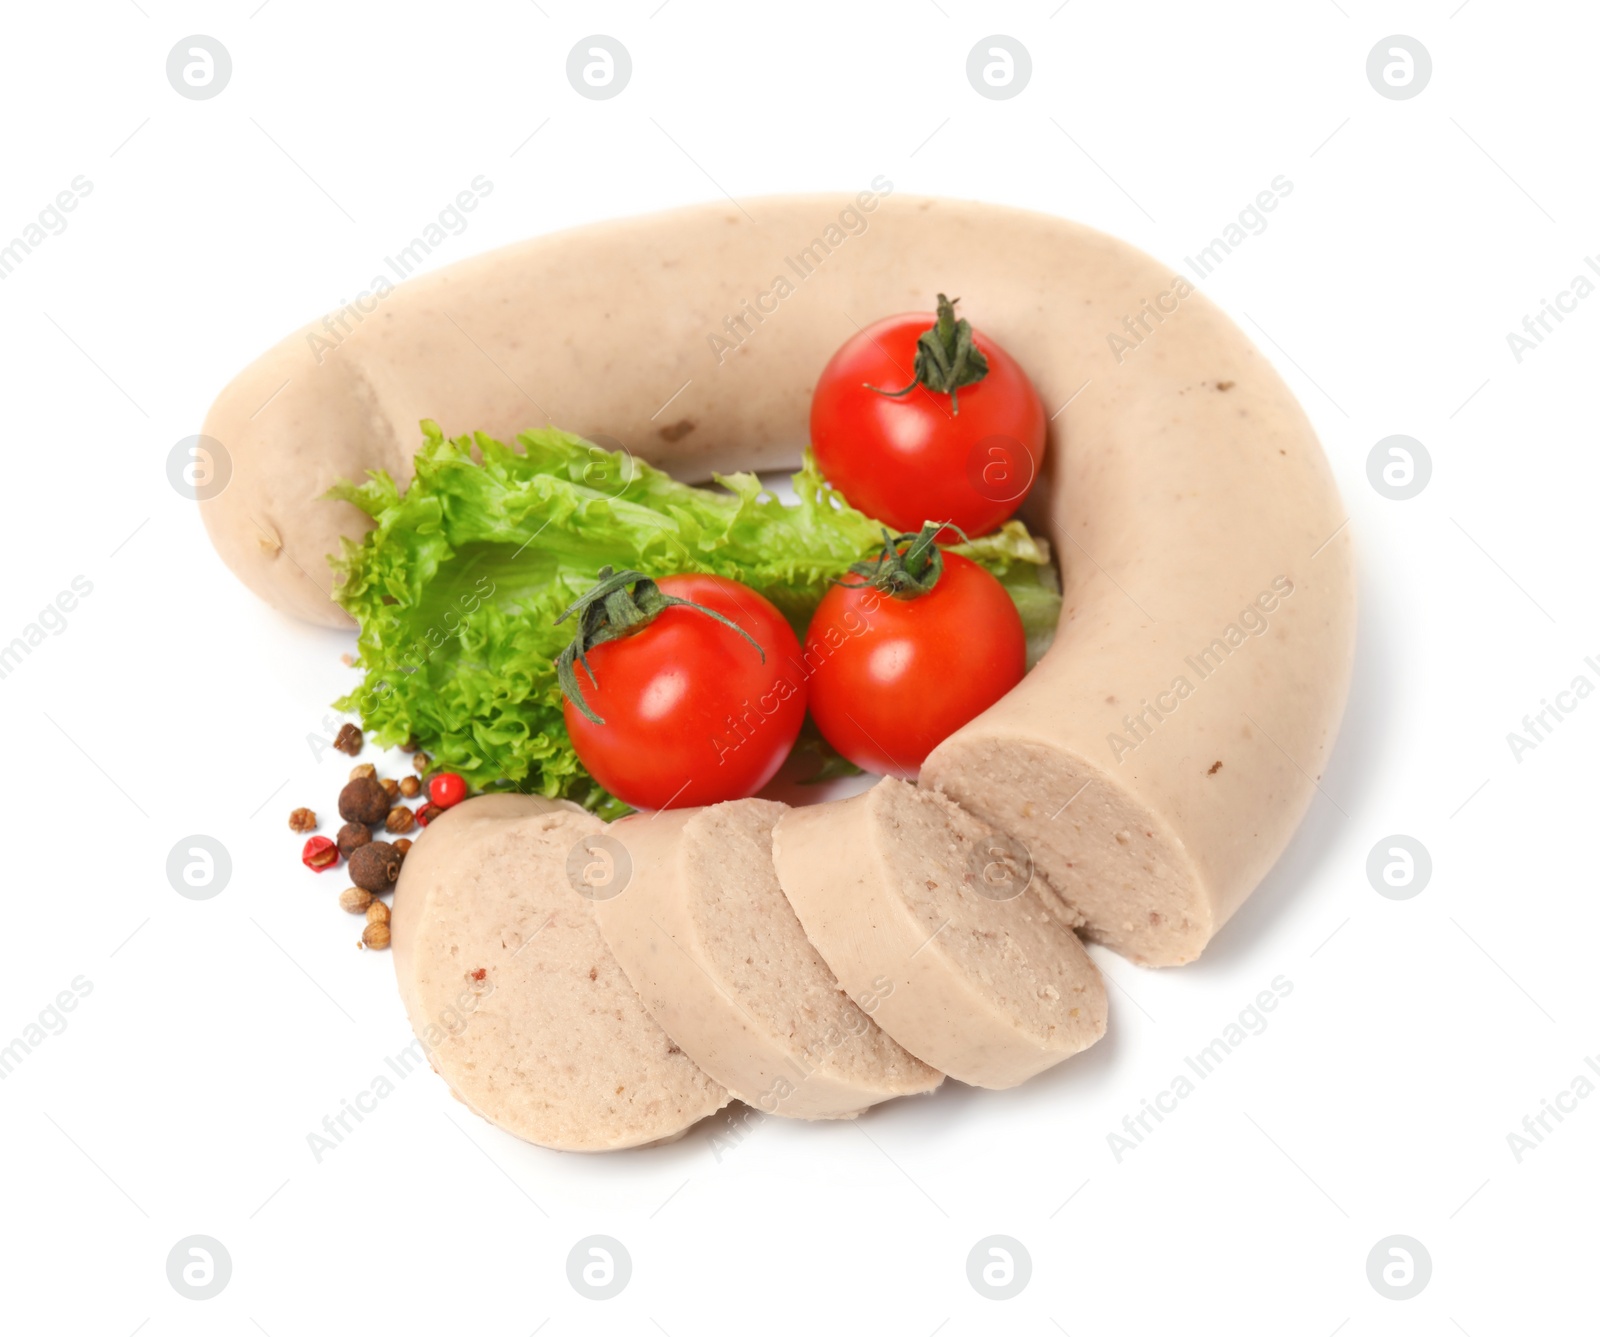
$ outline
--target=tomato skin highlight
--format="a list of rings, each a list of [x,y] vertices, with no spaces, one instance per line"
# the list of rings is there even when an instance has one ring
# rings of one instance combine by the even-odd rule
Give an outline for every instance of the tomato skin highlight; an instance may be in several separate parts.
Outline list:
[[[804,660],[810,673],[810,713],[827,741],[842,755],[867,771],[912,780],[933,747],[1007,693],[1025,674],[1026,641],[1021,619],[1010,597],[994,576],[964,557],[945,552],[943,573],[931,593],[900,600],[870,587],[836,586],[825,595],[808,628]]]
[[[1048,423],[1042,403],[1024,371],[1010,355],[975,329],[972,341],[990,362],[987,376],[957,391],[958,412],[952,413],[949,394],[937,395],[920,384],[905,398],[892,398],[873,390],[899,390],[910,380],[918,339],[932,322],[925,312],[886,317],[852,337],[834,355],[822,373],[813,396],[810,418],[811,443],[819,469],[851,505],[901,532],[915,532],[926,520],[949,521],[973,538],[996,528],[1017,511],[1044,462]]]
[[[764,664],[755,647],[737,633],[692,608],[668,607],[642,630],[588,651],[596,682],[580,663],[576,671],[585,701],[606,723],[594,724],[570,700],[564,703],[564,720],[578,758],[601,785],[620,800],[642,810],[699,806],[753,795],[772,778],[792,748],[804,718],[809,692],[799,668],[800,646],[791,626],[766,598],[738,582],[710,575],[679,575],[655,581],[663,593],[704,605],[742,626],[765,650]]]

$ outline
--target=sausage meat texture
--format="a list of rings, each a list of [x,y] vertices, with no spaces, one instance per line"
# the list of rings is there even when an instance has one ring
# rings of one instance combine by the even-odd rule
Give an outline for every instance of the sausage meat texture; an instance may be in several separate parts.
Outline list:
[[[796,463],[816,376],[840,342],[880,315],[930,308],[937,290],[962,297],[961,313],[1020,360],[1052,414],[1047,462],[1023,516],[1054,543],[1063,569],[1064,609],[1053,649],[1013,692],[934,751],[920,779],[1023,842],[1090,934],[1141,963],[1191,961],[1267,873],[1313,798],[1342,714],[1353,657],[1355,610],[1351,539],[1326,459],[1298,402],[1242,332],[1185,280],[1127,244],[1062,219],[974,203],[897,196],[881,186],[854,196],[785,197],[699,207],[537,238],[444,268],[291,335],[236,378],[217,399],[203,429],[228,451],[232,482],[202,508],[219,553],[250,587],[279,608],[330,626],[346,621],[329,597],[327,555],[369,523],[352,506],[320,500],[331,483],[379,467],[406,481],[421,417],[434,417],[450,435],[481,429],[504,439],[546,421],[593,438],[610,438],[688,481],[733,468],[772,469]]]

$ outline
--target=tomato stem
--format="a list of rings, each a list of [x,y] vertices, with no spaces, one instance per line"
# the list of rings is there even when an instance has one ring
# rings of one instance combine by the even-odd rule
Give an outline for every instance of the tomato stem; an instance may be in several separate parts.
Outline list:
[[[986,357],[975,345],[970,324],[965,318],[956,319],[953,305],[961,299],[949,299],[939,292],[935,324],[919,336],[914,362],[913,381],[902,389],[890,391],[868,385],[864,387],[887,397],[904,398],[920,385],[937,394],[949,393],[953,414],[959,414],[957,391],[962,386],[977,383],[987,375],[989,369]]]
[[[599,570],[597,584],[571,605],[554,621],[558,625],[576,612],[580,615],[574,639],[554,662],[563,694],[594,724],[605,724],[584,699],[575,669],[580,662],[593,684],[599,683],[587,658],[587,650],[641,631],[668,607],[683,607],[702,613],[745,637],[765,662],[765,649],[744,628],[715,610],[682,598],[663,593],[653,580],[634,570],[616,572],[608,565]]]
[[[927,521],[919,532],[894,535],[887,529],[883,530],[883,545],[878,554],[852,564],[848,571],[863,577],[859,583],[841,579],[835,583],[851,588],[873,587],[898,599],[907,600],[932,592],[943,572],[943,554],[936,541],[943,529],[953,529],[965,542],[967,535],[953,524]]]

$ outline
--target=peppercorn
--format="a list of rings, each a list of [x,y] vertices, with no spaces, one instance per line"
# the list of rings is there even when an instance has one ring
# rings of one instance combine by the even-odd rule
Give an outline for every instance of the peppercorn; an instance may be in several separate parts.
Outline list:
[[[333,744],[334,748],[351,756],[357,756],[364,747],[364,738],[360,729],[352,723],[345,723],[338,731]]]
[[[372,899],[366,910],[366,918],[368,923],[374,923],[379,922],[387,924],[390,919],[390,910],[388,905],[380,899]]]
[[[289,826],[292,832],[303,833],[315,830],[318,824],[315,812],[309,808],[299,807],[292,811],[289,818]]]
[[[409,754],[418,751],[419,743],[415,735],[410,735],[405,742],[400,745],[400,750]]]
[[[374,841],[355,850],[349,861],[349,870],[352,881],[359,887],[375,893],[387,891],[393,886],[399,874],[404,855],[386,841]]]
[[[391,778],[382,778],[379,782],[393,804],[400,796],[400,787],[399,782]]]
[[[418,751],[413,757],[412,763],[414,770],[420,774],[425,773],[432,760],[430,756],[424,752]]]
[[[435,776],[428,783],[429,796],[433,804],[440,808],[449,808],[460,802],[466,797],[467,791],[466,781],[456,772],[446,772]]]
[[[376,772],[375,765],[368,763],[358,765],[351,770],[348,778],[352,780],[363,778],[376,778]]]
[[[415,818],[418,823],[425,826],[442,814],[444,810],[430,802],[424,804],[415,811]]]
[[[415,826],[415,818],[412,810],[400,804],[390,809],[385,820],[385,826],[387,831],[394,834],[400,834],[410,830]]]
[[[351,885],[342,891],[339,898],[340,907],[353,914],[362,914],[375,902],[372,893],[363,888]]]
[[[387,922],[368,922],[362,933],[360,945],[364,947],[376,950],[386,949],[390,946],[391,936],[390,927]]]
[[[381,785],[371,776],[353,779],[345,785],[339,796],[338,807],[340,815],[348,822],[361,822],[369,825],[381,822],[389,810],[390,802]]]
[[[340,852],[347,860],[355,850],[371,842],[372,838],[370,830],[365,824],[358,822],[348,822],[340,828],[335,837]]]
[[[413,841],[407,838],[402,838],[392,842],[394,847],[403,857],[412,847]]]
[[[398,783],[399,793],[405,797],[414,797],[421,791],[421,781],[416,775],[409,775],[402,778]]]
[[[314,836],[305,842],[302,852],[302,862],[314,871],[321,872],[336,864],[339,859],[339,852],[334,842],[326,837]]]

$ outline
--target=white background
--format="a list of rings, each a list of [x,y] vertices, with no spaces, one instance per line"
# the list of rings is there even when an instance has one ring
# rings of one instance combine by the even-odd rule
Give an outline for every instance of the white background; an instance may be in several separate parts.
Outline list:
[[[1597,657],[1594,384],[1600,300],[1585,303],[1519,364],[1504,337],[1600,248],[1593,150],[1597,13],[1580,4],[1288,2],[744,4],[487,0],[467,5],[91,1],[6,8],[0,245],[81,173],[93,192],[0,286],[5,425],[0,643],[81,575],[94,590],[0,686],[8,798],[5,932],[0,933],[0,1045],[81,975],[93,992],[0,1082],[0,1327],[50,1333],[810,1333],[1518,1333],[1592,1330],[1600,1098],[1588,1098],[1518,1163],[1506,1138],[1600,1054],[1595,977],[1595,699],[1518,763],[1505,735]],[[1111,1034],[1085,1056],[1009,1094],[956,1088],[830,1127],[766,1122],[729,1150],[703,1129],[667,1149],[585,1158],[526,1147],[472,1116],[427,1072],[410,1078],[319,1165],[306,1138],[410,1041],[386,955],[355,952],[356,923],[300,864],[287,810],[328,804],[350,761],[310,752],[352,641],[272,614],[222,569],[164,463],[226,379],[282,334],[365,288],[381,264],[481,172],[494,192],[430,265],[552,229],[709,198],[867,185],[1014,203],[1094,223],[1181,267],[1278,174],[1294,193],[1201,287],[1258,341],[1316,420],[1349,509],[1363,576],[1360,653],[1347,724],[1308,819],[1279,867],[1197,965],[1159,974],[1095,953],[1114,988]],[[1294,990],[1256,1035],[1119,1164],[1106,1139],[1277,975]],[[633,55],[633,82],[612,101],[585,101],[565,80],[566,52],[589,33],[614,34]],[[997,31],[1030,49],[1033,81],[1012,101],[981,99],[964,77],[968,50]],[[1424,441],[1434,477],[1414,501],[1386,501],[1367,483],[1367,452],[1391,432]],[[193,32],[222,40],[235,69],[220,97],[189,102],[166,82],[167,51]],[[571,1245],[596,1232],[626,1244],[634,1277],[613,1301],[580,1298],[564,1275]],[[215,900],[180,899],[164,874],[169,850],[195,832],[224,842],[234,873]],[[1364,73],[1369,49],[1398,32],[1432,52],[1432,83],[1412,101],[1380,98]],[[967,1251],[991,1233],[1021,1240],[1035,1269],[1020,1297],[996,1303],[968,1285]],[[1383,900],[1366,879],[1368,851],[1395,832],[1426,844],[1434,876],[1413,900]],[[209,1302],[177,1295],[164,1270],[174,1242],[197,1232],[225,1243],[232,1282]],[[1424,1243],[1434,1275],[1416,1299],[1385,1299],[1366,1279],[1368,1250],[1391,1233]]]

